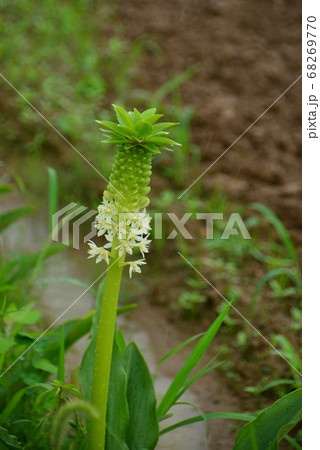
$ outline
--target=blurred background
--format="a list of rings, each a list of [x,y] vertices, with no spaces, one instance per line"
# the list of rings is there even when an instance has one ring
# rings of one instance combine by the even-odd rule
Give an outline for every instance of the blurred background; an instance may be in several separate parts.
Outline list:
[[[180,252],[274,344],[296,368],[300,368],[301,300],[300,254],[301,201],[300,156],[301,136],[300,79],[232,146],[234,142],[301,74],[300,51],[301,2],[282,0],[236,0],[106,1],[0,0],[0,45],[1,75],[0,82],[1,184],[11,184],[11,190],[1,197],[1,212],[34,204],[35,210],[2,232],[1,265],[7,264],[13,257],[40,250],[48,236],[48,167],[54,169],[59,185],[58,208],[74,202],[95,210],[105,187],[105,182],[56,131],[27,104],[26,99],[101,173],[108,178],[115,150],[101,143],[102,137],[95,120],[114,120],[112,103],[141,110],[154,106],[170,120],[181,123],[172,132],[173,138],[182,144],[182,148],[154,158],[150,212],[174,212],[180,217],[186,212],[222,212],[227,221],[232,211],[240,213],[253,239],[245,240],[240,235],[220,240],[226,221],[216,222],[214,239],[205,240],[205,221],[190,220],[187,226],[194,238],[191,242],[183,239],[165,240],[172,228],[168,218],[164,225],[164,238],[153,242],[143,273],[132,280],[125,279],[121,304],[137,303],[138,307],[127,315],[128,335],[143,332],[142,338],[155,359],[186,338],[207,328],[224,306],[223,299],[179,256]],[[204,411],[225,410],[250,411],[264,407],[300,383],[297,374],[234,312],[230,312],[208,356],[208,361],[216,354],[221,366],[204,377],[193,389],[198,403]],[[42,302],[46,320],[54,317],[82,291],[79,285],[52,280],[65,274],[90,285],[103,268],[86,259],[86,244],[79,251],[67,246],[39,269],[40,275],[31,280],[32,295]],[[210,437],[203,448],[231,448],[238,427],[212,420]],[[179,354],[163,368],[163,376],[172,377],[187,355],[187,351]],[[179,199],[180,195],[231,145],[227,153]],[[93,306],[93,296],[83,306],[84,313]],[[52,282],[34,282],[48,273]],[[83,236],[90,230],[88,223],[81,229]],[[80,305],[74,315],[83,313]]]

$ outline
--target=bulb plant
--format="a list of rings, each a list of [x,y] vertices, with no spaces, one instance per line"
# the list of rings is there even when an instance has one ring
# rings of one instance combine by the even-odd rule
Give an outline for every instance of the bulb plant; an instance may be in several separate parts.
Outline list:
[[[91,402],[98,412],[98,417],[90,418],[88,437],[89,450],[105,449],[106,417],[110,373],[118,299],[123,268],[128,265],[130,278],[134,272],[140,273],[142,265],[146,264],[145,255],[149,250],[150,215],[145,211],[150,201],[148,197],[151,172],[152,156],[164,150],[170,150],[179,144],[168,138],[168,129],[176,125],[175,123],[155,123],[163,116],[157,113],[155,108],[149,109],[141,113],[136,109],[128,113],[121,106],[114,105],[118,123],[107,121],[98,121],[106,138],[103,142],[110,144],[116,144],[117,150],[111,172],[110,181],[104,193],[102,202],[98,209],[98,214],[96,218],[96,227],[98,231],[98,236],[104,236],[107,242],[99,248],[93,241],[89,242],[89,258],[96,258],[96,262],[106,261],[108,267],[101,306],[95,347],[91,397]],[[137,259],[132,257],[137,250],[143,256]],[[126,261],[127,254],[133,259]]]
[[[106,247],[98,247],[90,243],[90,256],[109,264],[106,282],[101,284],[97,294],[97,309],[84,317],[56,325],[47,333],[40,334],[35,328],[41,313],[34,309],[33,296],[23,295],[27,302],[19,305],[21,285],[28,274],[32,286],[35,282],[35,272],[39,270],[39,261],[59,250],[61,246],[45,247],[37,253],[26,255],[8,262],[3,257],[2,268],[4,297],[1,308],[0,333],[0,401],[1,405],[0,424],[0,448],[25,448],[61,450],[67,448],[83,450],[102,448],[106,450],[154,449],[162,435],[196,422],[217,419],[240,420],[248,423],[241,428],[234,446],[234,450],[246,450],[250,448],[277,448],[280,440],[285,439],[295,448],[301,448],[295,439],[286,434],[301,420],[301,389],[297,379],[287,380],[295,390],[283,396],[272,405],[258,413],[246,414],[227,411],[206,413],[166,425],[166,420],[174,415],[171,408],[186,404],[179,399],[198,379],[222,364],[214,359],[197,371],[197,366],[214,339],[228,312],[229,304],[222,310],[205,333],[191,337],[164,355],[156,368],[193,341],[194,347],[157,404],[154,385],[150,372],[136,344],[131,341],[127,346],[120,330],[116,329],[114,309],[117,301],[123,267],[129,266],[129,274],[136,273],[133,256],[136,251],[140,252],[144,261],[149,239],[150,220],[145,210],[148,202],[146,190],[139,198],[140,186],[148,187],[149,179],[138,185],[128,176],[126,185],[122,184],[122,169],[127,176],[131,171],[127,162],[120,159],[122,150],[141,151],[151,135],[130,140],[129,132],[123,140],[110,131],[114,124],[107,123],[107,140],[119,140],[112,181],[105,194],[96,222],[98,233],[106,238]],[[82,387],[66,382],[64,359],[66,351],[91,330],[91,339],[79,369],[79,377]],[[15,210],[2,213],[0,233],[28,210]],[[50,189],[49,208],[53,213],[57,204],[57,182],[55,174],[51,171],[49,182]],[[294,354],[289,358],[290,343],[277,336],[277,342],[293,365],[297,359]],[[137,123],[138,113],[129,114],[133,129]],[[160,140],[157,149],[174,144]],[[149,110],[142,120],[156,115],[154,110]],[[0,195],[10,190],[9,186],[0,186]],[[125,187],[131,182],[134,196]],[[284,381],[275,379],[273,387]],[[123,116],[123,109],[116,108],[118,114]],[[148,157],[148,172],[153,151]],[[202,287],[193,281],[191,288]],[[137,171],[136,179],[140,179],[141,172]],[[121,211],[130,218],[124,220]],[[132,145],[135,140],[143,144]],[[133,261],[126,261],[127,254]],[[154,135],[165,139],[163,134]],[[125,312],[123,307],[117,313]]]

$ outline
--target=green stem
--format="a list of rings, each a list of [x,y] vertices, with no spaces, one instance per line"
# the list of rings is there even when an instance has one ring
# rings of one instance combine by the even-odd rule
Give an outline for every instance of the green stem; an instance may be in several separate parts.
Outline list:
[[[110,258],[110,265],[107,273],[100,314],[98,328],[95,352],[91,398],[91,403],[97,410],[99,417],[97,418],[92,417],[89,422],[88,441],[88,446],[89,450],[96,450],[100,449],[104,450],[105,446],[106,415],[110,373],[116,317],[119,292],[123,268],[122,264],[125,259],[125,253],[120,259]]]

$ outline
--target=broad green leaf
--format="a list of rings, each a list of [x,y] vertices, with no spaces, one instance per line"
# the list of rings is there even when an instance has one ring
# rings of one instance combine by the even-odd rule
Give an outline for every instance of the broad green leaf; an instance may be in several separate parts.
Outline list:
[[[42,358],[32,361],[32,365],[37,369],[39,369],[53,374],[57,374],[57,367],[48,360],[44,358]]]
[[[96,311],[93,317],[92,324],[91,332],[92,336],[89,344],[83,356],[79,371],[79,379],[81,383],[84,394],[85,399],[90,402],[91,398],[92,382],[93,377],[94,355],[95,348],[97,335],[98,325],[104,286],[104,281],[99,286],[96,302]],[[87,427],[87,421],[85,418],[85,423]]]
[[[17,436],[10,435],[7,429],[0,427],[0,449],[9,449],[13,448],[17,449],[21,449],[23,448],[19,442]]]
[[[124,369],[122,355],[116,339],[114,340],[109,385],[106,424],[106,433],[105,450],[128,450],[129,448],[126,443],[126,432],[129,421],[129,412],[126,394],[127,386],[127,376]]]
[[[255,419],[242,427],[237,437],[234,450],[276,450],[280,441],[298,422],[301,418],[302,398],[302,390],[298,389],[282,397],[271,406],[261,411]]]
[[[101,143],[114,144],[123,144],[123,139],[121,138],[116,138],[118,139],[109,137],[106,135],[104,136],[108,138],[106,139],[100,142],[103,142]]]
[[[153,383],[147,366],[140,352],[135,343],[131,342],[127,347],[123,356],[125,363],[125,369],[127,376],[127,398],[130,416],[126,434],[126,441],[130,450],[153,449],[155,448],[159,435],[158,422],[156,411],[156,400]]]
[[[116,333],[115,337],[117,344],[119,347],[121,353],[125,353],[124,352],[126,348],[125,340],[123,335],[120,330],[117,330]]]
[[[117,137],[117,135],[120,135],[124,137],[131,136],[137,136],[137,133],[134,128],[126,126],[127,125],[120,125],[110,121],[106,121],[102,122],[98,121],[98,123],[102,125],[112,131],[114,133],[110,133],[106,130],[104,129],[100,129],[104,132],[109,136],[110,134],[112,138],[113,137]]]
[[[188,377],[192,370],[200,360],[203,355],[215,336],[231,306],[228,304],[196,345],[188,358],[174,379],[161,401],[158,407],[158,417],[163,416],[173,404],[179,392],[183,387]]]
[[[159,133],[164,131],[165,130],[178,125],[178,123],[165,122],[161,122],[163,123],[155,124],[153,127],[153,133]]]
[[[89,333],[91,328],[95,311],[91,311],[82,318],[69,321],[63,324],[64,328],[65,342],[65,349],[67,349],[84,336]],[[59,328],[63,326],[61,325]]]
[[[145,143],[144,146],[146,148],[150,151],[154,153],[159,153],[159,154],[161,153],[157,146],[155,144],[149,143]]]
[[[123,108],[117,105],[113,104],[112,106],[114,107],[117,117],[118,120],[121,125],[125,125],[129,127],[130,128],[132,128],[133,124],[129,115]]]
[[[76,323],[70,322],[72,324],[72,328],[69,332],[68,323],[65,324],[66,342],[66,348],[89,331],[92,324],[92,338],[84,354],[79,372],[79,376],[86,399],[89,401],[91,396],[92,375],[93,371],[94,353],[98,323],[99,312],[100,310],[103,292],[104,282],[102,282],[99,287],[97,297],[97,308],[98,314],[94,311],[90,312],[86,317],[81,320],[77,320]],[[136,307],[136,305],[126,305],[128,306],[118,308],[117,314],[121,314]]]
[[[34,306],[31,304],[24,307],[24,308],[17,311],[8,312],[7,316],[9,317],[12,322],[17,323],[21,325],[33,324],[39,321],[41,315],[40,311],[30,309]]]
[[[102,121],[96,120],[97,123],[108,129],[112,131],[116,134],[122,134],[125,136],[121,130],[122,129],[117,126],[119,125],[111,121]],[[105,132],[107,131],[103,128],[101,128],[101,131]]]
[[[2,231],[7,227],[16,221],[23,216],[27,214],[28,214],[36,209],[36,207],[32,205],[28,205],[30,206],[27,206],[11,210],[0,214],[0,231]]]
[[[162,116],[163,118],[163,114],[154,114],[147,117],[144,117],[144,121],[148,122],[151,125],[155,124],[155,122],[161,118]]]
[[[135,108],[134,109],[133,115],[134,119],[134,123],[137,123],[138,121],[143,119],[143,118],[140,112]]]
[[[148,142],[163,146],[164,145],[176,145],[180,146],[182,145],[168,138],[160,136],[154,136],[149,138],[148,137]]]
[[[7,422],[8,418],[10,417],[12,412],[16,407],[19,403],[22,397],[23,397],[27,390],[38,388],[47,389],[47,385],[43,383],[37,383],[33,385],[23,388],[16,392],[11,398],[9,402],[0,415],[0,426]]]
[[[14,342],[2,336],[0,336],[0,354],[6,353],[14,344]]]
[[[147,122],[143,120],[140,120],[135,124],[135,128],[140,136],[147,136],[151,134],[153,130],[152,125]]]
[[[117,127],[117,129],[121,130],[124,134],[124,136],[138,137],[139,135],[137,131],[133,128],[127,127],[129,126],[121,125],[116,125]]]
[[[143,118],[143,119],[147,119],[146,118],[151,116],[155,114],[156,110],[156,108],[151,108],[147,110],[146,110],[143,112],[141,114]]]
[[[18,404],[25,393],[29,387],[25,387],[14,394],[7,405],[1,413],[0,418],[0,426],[6,423],[12,412]]]
[[[116,340],[114,342],[110,376],[108,402],[106,424],[106,448],[111,450],[116,449],[127,450],[125,439],[125,434],[128,421],[128,408],[127,401],[125,396],[126,392],[126,375],[122,363],[122,358],[120,350]],[[104,282],[99,285],[97,300],[97,311],[93,318],[92,327],[92,337],[83,357],[79,372],[79,378],[83,389],[84,395],[86,400],[90,401],[91,397],[94,359],[94,353],[102,298],[103,294]],[[87,421],[85,418],[85,423],[87,426]]]

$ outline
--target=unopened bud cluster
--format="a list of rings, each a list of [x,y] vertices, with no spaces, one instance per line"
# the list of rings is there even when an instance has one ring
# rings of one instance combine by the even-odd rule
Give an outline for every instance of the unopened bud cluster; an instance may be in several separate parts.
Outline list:
[[[146,264],[145,255],[148,251],[150,242],[149,237],[151,219],[145,208],[149,205],[149,200],[147,196],[150,190],[151,163],[152,153],[159,153],[161,149],[171,150],[172,145],[180,145],[164,136],[168,134],[165,130],[176,124],[170,123],[154,124],[162,115],[156,114],[154,108],[141,113],[136,110],[128,113],[124,109],[114,105],[119,123],[109,122],[99,122],[104,128],[106,138],[105,142],[117,145],[117,151],[112,169],[108,186],[104,194],[103,200],[98,209],[95,225],[98,231],[98,236],[104,235],[107,242],[100,248],[93,242],[89,240],[89,258],[95,257],[97,262],[104,260],[108,265],[111,259],[116,260],[125,254],[133,255],[136,249],[143,255],[141,259],[121,263],[129,266],[129,273],[131,278],[133,272],[141,273],[141,265]]]

